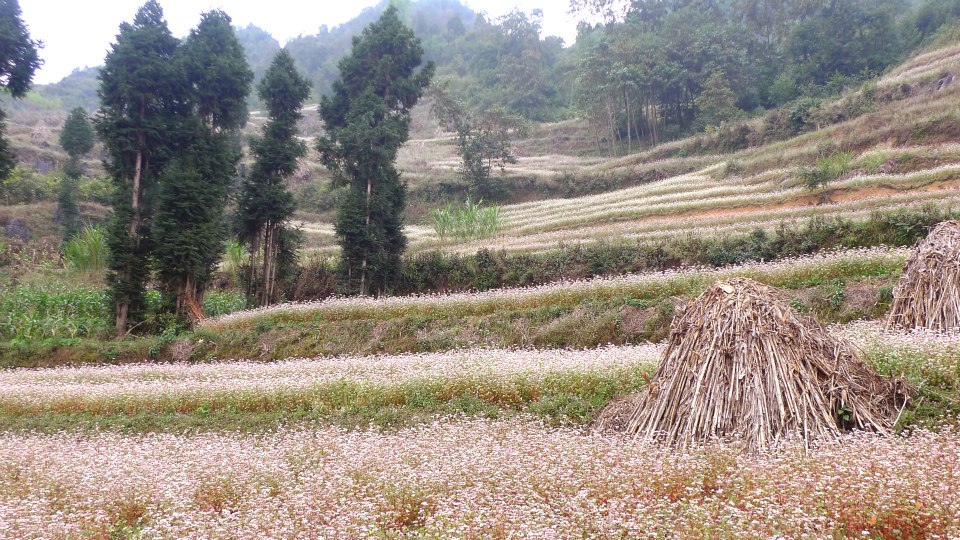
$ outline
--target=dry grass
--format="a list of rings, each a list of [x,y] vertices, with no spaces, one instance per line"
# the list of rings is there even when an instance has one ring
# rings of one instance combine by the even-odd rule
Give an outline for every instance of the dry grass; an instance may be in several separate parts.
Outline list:
[[[688,306],[674,322],[662,360],[649,385],[632,400],[632,407],[618,402],[596,422],[600,431],[621,426],[638,438],[685,448],[704,444],[718,438],[738,441],[751,451],[765,449],[791,439],[801,439],[806,447],[817,441],[838,439],[843,431],[853,429],[888,433],[906,396],[902,382],[880,378],[863,361],[854,348],[830,335],[819,323],[796,312],[784,296],[772,288],[742,277],[716,284]]]
[[[960,221],[948,221],[940,224],[917,246],[908,259],[894,291],[894,299],[888,316],[887,327],[922,328],[941,332],[960,328]]]

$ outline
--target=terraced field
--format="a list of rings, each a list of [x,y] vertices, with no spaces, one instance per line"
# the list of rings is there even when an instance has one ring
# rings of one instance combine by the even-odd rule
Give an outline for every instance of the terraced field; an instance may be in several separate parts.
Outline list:
[[[910,431],[892,439],[857,434],[807,452],[790,442],[762,455],[743,454],[734,444],[720,444],[681,453],[589,431],[571,403],[609,400],[608,391],[623,392],[640,385],[658,355],[658,345],[644,345],[580,351],[511,351],[477,350],[441,354],[298,360],[267,364],[225,362],[195,365],[142,365],[0,372],[0,417],[7,428],[0,438],[0,538],[311,538],[330,537],[447,538],[714,537],[872,537],[949,538],[960,534],[959,435],[954,428]],[[960,337],[887,334],[874,323],[857,323],[832,329],[856,342],[881,372],[906,374],[914,384],[943,388],[945,379],[955,386],[960,357]],[[349,413],[370,406],[405,417],[399,428],[343,429]],[[240,415],[248,422],[230,425]]]
[[[566,155],[539,155],[520,158],[520,162],[507,168],[506,177],[534,179],[539,182],[588,181],[596,177],[653,178],[634,187],[579,198],[542,200],[504,206],[501,210],[502,228],[498,237],[465,242],[440,242],[427,222],[408,225],[412,251],[437,249],[468,254],[483,248],[528,252],[550,251],[561,245],[619,240],[654,241],[677,235],[722,235],[759,228],[770,229],[783,222],[815,216],[867,217],[871,212],[930,204],[953,206],[960,200],[960,118],[960,83],[938,88],[937,81],[946,73],[960,73],[960,47],[952,47],[917,56],[883,77],[871,91],[881,95],[896,94],[898,98],[881,103],[864,114],[791,139],[727,154],[690,154],[696,139],[674,142],[643,153],[612,159]],[[400,166],[412,186],[455,177],[456,160],[448,139],[413,140],[403,151]],[[801,170],[814,165],[825,149],[851,151],[852,159],[841,177],[816,190],[804,186]],[[321,252],[337,253],[331,225],[308,222],[305,227],[312,245]],[[856,99],[856,93],[842,99]]]

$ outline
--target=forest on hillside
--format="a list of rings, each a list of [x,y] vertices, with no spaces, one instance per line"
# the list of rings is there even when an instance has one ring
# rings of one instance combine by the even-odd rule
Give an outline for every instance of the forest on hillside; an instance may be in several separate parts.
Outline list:
[[[921,45],[958,31],[959,0],[657,0],[573,0],[569,9],[581,19],[601,22],[581,23],[575,44],[542,33],[542,13],[516,11],[495,19],[473,11],[456,0],[396,1],[401,18],[423,42],[424,60],[436,62],[438,81],[446,81],[452,93],[476,111],[498,106],[533,121],[553,121],[576,117],[589,119],[605,151],[616,152],[616,145],[654,144],[784,105],[837,94],[874,77]],[[284,45],[312,84],[312,101],[329,92],[353,37],[378,17],[389,3],[385,0],[342,25],[294,38]],[[96,68],[78,70],[58,84],[38,88],[39,95],[67,109],[78,106],[96,110]],[[266,31],[251,25],[235,29],[258,81],[281,44]],[[261,105],[251,96],[251,107]]]

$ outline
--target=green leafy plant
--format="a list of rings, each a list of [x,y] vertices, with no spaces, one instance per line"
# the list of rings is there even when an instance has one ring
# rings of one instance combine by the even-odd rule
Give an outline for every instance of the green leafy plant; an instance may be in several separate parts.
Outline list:
[[[827,156],[819,158],[815,167],[805,167],[800,170],[799,176],[807,187],[811,189],[816,189],[825,185],[835,180],[850,170],[850,165],[853,158],[853,152],[845,151],[847,152],[835,152]]]
[[[234,239],[227,240],[222,266],[223,271],[232,275],[238,275],[241,269],[249,263],[249,253],[245,245]]]
[[[21,287],[0,294],[0,338],[26,341],[50,338],[73,338],[98,336],[107,329],[108,307],[102,290],[78,289],[57,286]]]
[[[98,226],[84,228],[71,240],[65,243],[62,249],[63,257],[67,267],[76,272],[96,274],[102,272],[107,265],[108,247],[106,236],[102,228]]]
[[[448,204],[446,208],[432,210],[433,228],[442,242],[450,238],[456,238],[461,240],[481,238],[493,235],[500,229],[500,207],[496,205],[484,208],[482,207],[483,201],[474,203],[468,198],[462,207],[454,207]]]

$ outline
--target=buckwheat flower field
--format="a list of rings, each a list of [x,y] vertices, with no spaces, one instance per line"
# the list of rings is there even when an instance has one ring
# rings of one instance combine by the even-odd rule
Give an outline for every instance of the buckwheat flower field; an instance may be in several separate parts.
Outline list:
[[[649,344],[624,347],[607,347],[591,350],[542,351],[485,349],[427,354],[319,359],[293,359],[276,363],[222,362],[207,364],[142,364],[119,366],[0,371],[0,410],[7,414],[72,413],[112,414],[140,412],[186,412],[198,408],[243,410],[314,409],[344,404],[336,399],[348,385],[368,394],[410,385],[442,392],[481,395],[495,402],[510,401],[512,395],[522,391],[535,391],[549,377],[587,378],[592,375],[608,379],[637,378],[629,373],[655,365],[661,347]]]
[[[722,445],[688,453],[669,452],[614,437],[591,435],[568,429],[552,429],[527,420],[490,421],[454,419],[392,433],[324,429],[268,433],[254,436],[221,434],[125,436],[113,435],[0,435],[0,539],[115,538],[136,532],[136,538],[663,538],[667,537],[790,538],[858,537],[951,538],[960,534],[960,433],[951,430],[885,439],[854,435],[805,455],[801,448],[788,447],[762,455],[746,455]]]

